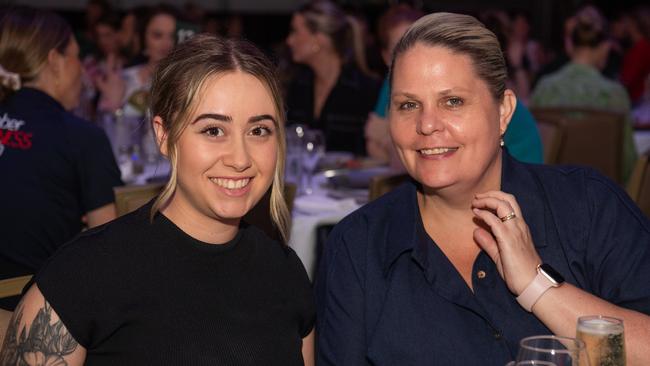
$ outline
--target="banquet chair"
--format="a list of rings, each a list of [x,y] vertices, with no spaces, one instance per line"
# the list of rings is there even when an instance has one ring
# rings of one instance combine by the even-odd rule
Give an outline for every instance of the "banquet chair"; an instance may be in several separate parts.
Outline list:
[[[638,159],[627,186],[627,192],[632,199],[646,216],[650,217],[650,166],[649,168],[650,160],[648,154],[642,154]]]
[[[145,204],[161,192],[165,184],[163,183],[153,183],[151,184],[141,185],[123,186],[114,188],[117,216],[121,216],[137,209]]]
[[[31,279],[32,275],[21,276],[0,280],[0,299],[21,295],[24,288]],[[11,317],[13,313],[10,311],[0,309],[0,348],[3,343],[5,333],[9,325]]]
[[[537,120],[561,126],[562,130],[562,137],[555,163],[560,164],[585,165],[594,168],[618,183],[623,183],[621,160],[623,155],[623,129],[626,122],[625,114],[608,111],[579,108],[531,108],[531,111]]]
[[[538,130],[540,135],[543,147],[544,161],[545,164],[557,164],[564,131],[560,123],[559,124],[544,120],[538,120],[537,123]]]
[[[407,173],[390,173],[375,176],[371,179],[369,187],[369,193],[368,197],[369,201],[372,201],[387,193],[395,188],[407,180],[408,180],[409,176]]]
[[[0,299],[14,296],[21,295],[22,291],[25,286],[31,279],[33,275],[27,275],[23,276],[16,277],[0,280]]]
[[[4,339],[6,331],[9,326],[11,318],[13,314],[13,312],[2,309],[0,309],[0,349],[4,343]]]

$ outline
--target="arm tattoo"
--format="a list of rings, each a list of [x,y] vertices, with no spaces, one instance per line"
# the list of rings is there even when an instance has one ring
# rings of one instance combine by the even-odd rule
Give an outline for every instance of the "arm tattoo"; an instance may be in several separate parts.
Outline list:
[[[5,340],[0,355],[0,365],[21,366],[43,365],[48,366],[68,366],[64,357],[74,352],[78,345],[60,320],[50,325],[52,308],[46,300],[44,307],[39,310],[32,324],[23,328],[19,333],[20,326],[23,316],[23,308],[22,304],[16,309],[7,331]]]

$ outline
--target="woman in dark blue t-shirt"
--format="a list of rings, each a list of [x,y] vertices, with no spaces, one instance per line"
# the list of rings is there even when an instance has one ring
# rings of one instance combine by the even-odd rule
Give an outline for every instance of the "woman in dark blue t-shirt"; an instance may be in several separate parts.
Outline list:
[[[89,122],[76,117],[69,112],[78,102],[81,85],[81,64],[78,57],[79,47],[68,24],[57,15],[25,8],[5,10],[0,20],[0,65],[1,69],[0,107],[0,190],[3,196],[0,214],[0,279],[33,274],[56,249],[79,233],[85,225],[94,227],[116,218],[113,187],[121,185],[120,174],[108,141],[103,131]],[[18,300],[14,298],[0,305],[11,310]]]

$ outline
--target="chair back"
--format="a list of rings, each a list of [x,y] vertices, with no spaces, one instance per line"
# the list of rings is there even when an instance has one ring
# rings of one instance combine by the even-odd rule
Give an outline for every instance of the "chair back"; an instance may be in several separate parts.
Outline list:
[[[538,120],[537,125],[540,135],[543,147],[544,159],[544,164],[557,164],[561,145],[564,133],[562,125],[548,121],[542,120]]]
[[[121,216],[138,209],[160,193],[164,187],[165,183],[155,183],[153,184],[139,185],[116,187],[114,188],[115,200],[117,215]]]
[[[607,111],[573,108],[531,108],[531,111],[537,120],[561,126],[562,130],[562,136],[556,163],[561,164],[586,165],[596,169],[619,184],[623,182],[622,171],[623,141],[623,127],[626,122],[624,114]]]
[[[406,173],[390,173],[375,176],[371,178],[369,189],[369,201],[374,200],[387,193],[409,179],[409,175]]]
[[[647,216],[650,217],[650,159],[647,153],[639,156],[634,169],[627,186],[627,192],[632,199]]]
[[[16,277],[0,280],[0,299],[15,296],[21,295],[23,289],[26,285],[31,279],[33,275],[27,275],[23,276]]]

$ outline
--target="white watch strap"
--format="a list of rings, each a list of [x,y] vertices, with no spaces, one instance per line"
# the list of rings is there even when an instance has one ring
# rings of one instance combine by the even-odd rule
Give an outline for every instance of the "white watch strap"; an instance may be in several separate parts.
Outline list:
[[[538,270],[538,272],[536,276],[533,280],[524,290],[517,298],[518,303],[528,312],[532,312],[532,308],[539,299],[549,288],[554,287],[554,284],[545,276]]]

